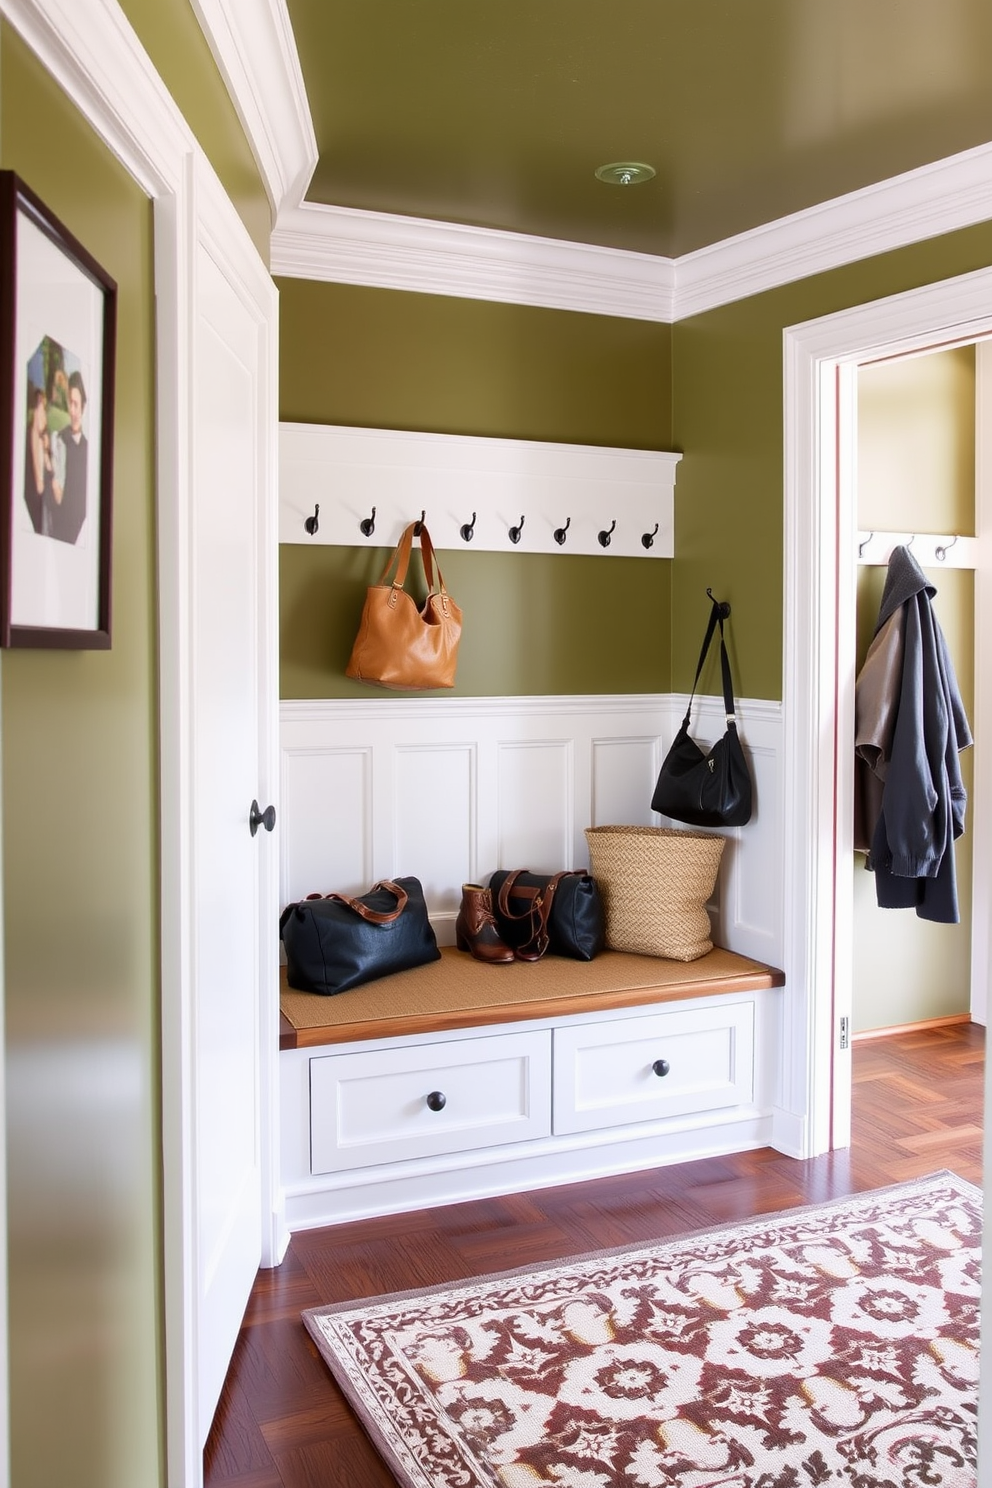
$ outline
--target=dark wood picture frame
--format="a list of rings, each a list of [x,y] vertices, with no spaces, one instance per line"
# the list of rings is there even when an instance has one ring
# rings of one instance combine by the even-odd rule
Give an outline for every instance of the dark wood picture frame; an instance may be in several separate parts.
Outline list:
[[[109,650],[111,643],[112,488],[117,286],[113,279],[14,172],[0,170],[0,647]]]

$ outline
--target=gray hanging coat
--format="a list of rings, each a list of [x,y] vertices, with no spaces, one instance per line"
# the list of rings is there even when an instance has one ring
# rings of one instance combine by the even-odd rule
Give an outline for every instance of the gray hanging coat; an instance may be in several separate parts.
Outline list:
[[[973,742],[946,642],[930,603],[937,592],[907,548],[901,546],[892,551],[873,642],[856,686],[856,752],[873,777],[861,797],[867,815],[861,825],[869,850],[867,865],[875,874],[877,904],[887,908],[914,908],[919,917],[948,924],[959,922],[953,843],[964,831],[966,798],[958,754]]]

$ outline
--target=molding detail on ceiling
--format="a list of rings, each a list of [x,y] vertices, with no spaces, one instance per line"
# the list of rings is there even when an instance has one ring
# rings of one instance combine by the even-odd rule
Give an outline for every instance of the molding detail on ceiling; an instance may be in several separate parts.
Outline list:
[[[317,164],[318,152],[301,68],[285,0],[191,0],[192,6],[239,115],[275,214],[283,203],[301,201]]]
[[[992,144],[983,145],[759,227],[676,259],[460,224],[304,202],[302,198],[316,164],[317,150],[286,0],[192,0],[231,93],[273,201],[277,223],[271,239],[271,272],[285,276],[572,310],[668,323],[854,262],[992,218]]]
[[[675,320],[684,318],[795,281],[992,218],[992,145],[983,145],[781,219],[676,259]]]
[[[668,323],[673,319],[674,270],[671,260],[649,255],[452,223],[306,203],[280,212],[271,241],[270,268],[275,275],[554,308]]]
[[[271,272],[287,276],[543,306],[665,322],[676,321],[826,271],[992,218],[992,145],[983,145],[674,259],[462,225],[308,203],[280,212],[271,248]]]

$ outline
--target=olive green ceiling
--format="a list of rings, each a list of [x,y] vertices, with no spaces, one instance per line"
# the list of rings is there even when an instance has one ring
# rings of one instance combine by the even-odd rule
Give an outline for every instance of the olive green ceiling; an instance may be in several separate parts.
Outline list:
[[[452,221],[675,257],[769,221],[992,140],[992,4],[985,0],[437,0],[287,0],[320,152],[307,199],[340,206]],[[654,165],[656,179],[633,187],[604,185],[593,174],[602,163],[633,160]]]

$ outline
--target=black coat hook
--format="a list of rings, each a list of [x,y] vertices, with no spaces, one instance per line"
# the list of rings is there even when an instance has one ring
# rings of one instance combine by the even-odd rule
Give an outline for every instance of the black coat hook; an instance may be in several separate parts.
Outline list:
[[[611,541],[611,536],[616,526],[616,519],[614,519],[608,529],[600,531],[598,535],[598,540],[601,546],[605,548],[609,546]]]
[[[464,541],[469,542],[473,539],[474,533],[474,528],[476,523],[477,513],[473,512],[472,519],[470,523],[463,524],[460,529],[460,535]]]
[[[522,515],[518,525],[510,528],[508,534],[511,541],[515,544],[519,543],[525,520],[524,515]]]
[[[567,532],[570,526],[571,520],[569,516],[564,527],[560,527],[554,530],[553,536],[556,543],[560,546],[564,545]]]
[[[706,590],[707,595],[717,610],[720,619],[728,619],[731,613],[731,607],[729,603],[716,600],[709,586]]]
[[[319,525],[318,517],[319,513],[319,504],[315,504],[313,515],[305,519],[304,526],[308,534],[312,536],[317,532]]]
[[[420,537],[425,520],[425,510],[422,509],[421,518],[414,525],[414,536]]]
[[[652,532],[643,534],[641,538],[642,545],[646,549],[650,549],[653,545],[655,536],[658,532],[660,523],[656,523]]]
[[[359,525],[360,529],[364,536],[368,537],[372,535],[375,529],[376,507],[373,505],[370,516],[362,520]]]

